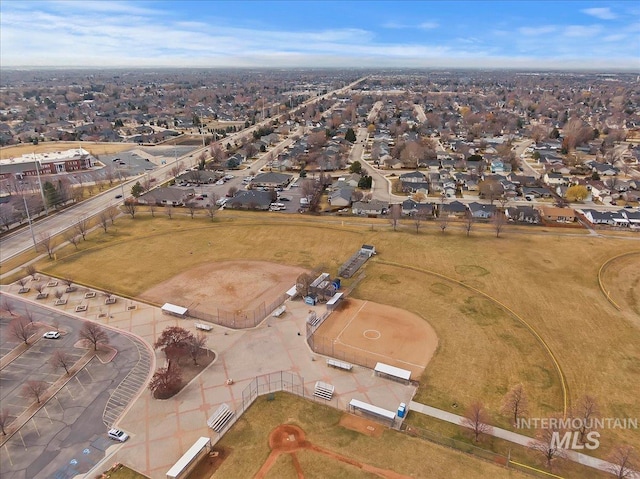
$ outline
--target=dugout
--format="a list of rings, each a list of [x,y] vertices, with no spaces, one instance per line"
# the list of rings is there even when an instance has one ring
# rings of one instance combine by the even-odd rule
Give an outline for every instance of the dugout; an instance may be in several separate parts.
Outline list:
[[[188,477],[189,473],[197,466],[199,462],[211,449],[211,439],[208,437],[200,437],[189,449],[171,468],[166,474],[166,479],[182,479]]]
[[[162,313],[176,316],[181,318],[185,318],[189,309],[182,307],[170,303],[166,303],[161,307]]]
[[[369,416],[377,420],[389,425],[389,427],[393,427],[395,422],[396,414],[395,412],[370,404],[356,399],[352,399],[349,403],[349,411],[353,413],[359,412],[367,416]]]

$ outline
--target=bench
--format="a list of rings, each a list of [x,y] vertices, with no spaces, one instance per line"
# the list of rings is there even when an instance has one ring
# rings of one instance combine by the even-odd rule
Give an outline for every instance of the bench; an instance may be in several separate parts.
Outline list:
[[[332,399],[335,388],[333,385],[325,383],[321,381],[317,381],[315,385],[314,392],[314,396],[324,399],[328,401]]]
[[[349,371],[351,371],[353,367],[353,365],[349,363],[340,361],[333,359],[327,359],[326,361],[328,366]]]
[[[321,318],[317,316],[315,312],[311,312],[308,317],[307,319],[307,323],[311,326],[315,326],[320,322]]]
[[[194,325],[196,329],[206,331],[210,331],[214,328],[211,326],[206,324],[200,323],[195,323]]]
[[[226,403],[223,403],[207,421],[207,425],[216,432],[221,432],[232,417],[233,417],[234,413],[229,407]]]

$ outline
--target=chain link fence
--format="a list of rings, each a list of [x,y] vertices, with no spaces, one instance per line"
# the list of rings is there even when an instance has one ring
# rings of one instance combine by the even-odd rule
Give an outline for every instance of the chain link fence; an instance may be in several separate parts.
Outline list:
[[[230,328],[235,329],[243,329],[252,328],[256,326],[261,322],[273,311],[285,302],[288,297],[285,292],[271,302],[267,303],[263,302],[252,310],[227,311],[216,307],[213,312],[200,310],[197,305],[188,309],[188,316]]]

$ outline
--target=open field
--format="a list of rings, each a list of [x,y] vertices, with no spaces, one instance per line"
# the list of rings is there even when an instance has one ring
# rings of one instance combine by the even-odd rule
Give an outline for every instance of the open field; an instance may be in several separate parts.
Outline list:
[[[31,153],[44,153],[74,149],[81,147],[95,156],[111,154],[129,150],[139,146],[133,143],[115,143],[77,142],[42,142],[37,145],[29,144],[21,144],[4,147],[0,149],[0,155],[2,159],[16,157]]]
[[[324,351],[330,350],[337,357],[349,360],[351,355],[366,357],[368,364],[374,365],[378,361],[412,371],[412,378],[419,379],[437,347],[438,342],[436,334],[432,327],[421,317],[401,309],[382,304],[348,298],[344,300],[338,309],[327,318],[314,334],[314,344],[327,346]]]
[[[46,272],[67,277],[124,295],[138,296],[149,288],[203,263],[243,259],[280,263],[308,269],[320,266],[332,274],[363,243],[374,244],[379,254],[365,266],[366,276],[352,296],[394,306],[426,318],[437,333],[439,345],[422,378],[417,400],[458,413],[476,399],[482,399],[498,426],[509,428],[508,421],[498,412],[504,395],[513,385],[522,382],[529,396],[530,415],[536,417],[562,411],[563,401],[559,377],[547,352],[526,327],[494,301],[466,287],[471,286],[502,302],[535,329],[556,357],[567,381],[569,401],[574,402],[585,393],[597,397],[602,417],[640,417],[640,364],[638,353],[640,332],[635,311],[617,311],[600,291],[596,274],[601,264],[617,254],[638,250],[639,242],[624,239],[562,234],[560,227],[549,234],[510,234],[508,227],[499,239],[489,232],[473,232],[470,238],[459,232],[392,232],[387,222],[371,220],[342,222],[316,217],[276,218],[256,215],[220,214],[215,221],[142,217],[118,219],[110,233],[95,232],[74,251],[72,247],[58,253],[58,262],[45,260],[38,266]],[[604,457],[615,443],[624,442],[640,447],[640,430],[603,430],[598,456]],[[640,256],[629,256],[630,271],[638,271]]]
[[[277,393],[271,402],[265,397],[260,397],[214,448],[221,447],[233,449],[231,453],[212,477],[221,478],[254,477],[271,452],[268,437],[279,424],[292,424],[304,430],[306,440],[317,446],[380,469],[390,469],[401,475],[420,478],[462,477],[469,478],[523,478],[528,476],[474,458],[460,452],[407,436],[396,431],[385,429],[380,437],[372,437],[342,427],[338,424],[344,413],[340,411],[283,393]],[[314,451],[306,450],[295,452],[305,477],[321,478],[332,477],[366,478],[381,477]],[[298,477],[290,454],[281,454],[266,476],[285,479]]]
[[[255,261],[229,261],[223,262],[207,263],[179,274],[155,286],[141,294],[141,298],[157,304],[169,302],[205,311],[211,311],[217,308],[230,311],[246,311],[254,309],[263,302],[268,304],[291,287],[304,269],[285,265]]]
[[[502,456],[508,457],[512,460],[544,471],[548,470],[540,453],[530,449],[505,440],[490,436],[484,436],[478,446],[496,453]],[[408,417],[413,427],[425,429],[431,434],[445,438],[451,438],[461,444],[474,445],[470,434],[465,428],[418,413],[410,411]],[[610,479],[612,476],[604,472],[558,457],[553,463],[553,473],[568,479],[576,478],[585,479]]]

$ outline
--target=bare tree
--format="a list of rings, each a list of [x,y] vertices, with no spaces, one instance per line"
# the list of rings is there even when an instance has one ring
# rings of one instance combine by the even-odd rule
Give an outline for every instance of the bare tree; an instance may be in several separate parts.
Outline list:
[[[474,442],[478,442],[482,435],[490,433],[492,429],[488,422],[489,420],[488,415],[482,403],[478,402],[474,402],[466,412],[462,421],[462,425],[471,429]]]
[[[27,307],[24,311],[23,317],[26,318],[29,323],[33,323],[34,321],[34,314],[32,310]]]
[[[175,365],[169,368],[161,368],[156,371],[150,381],[148,387],[152,392],[154,397],[160,399],[168,398],[177,392],[181,386],[182,376],[179,366]]]
[[[33,264],[30,264],[25,267],[25,269],[26,273],[31,276],[31,279],[34,280],[36,279],[37,270]]]
[[[154,349],[161,349],[165,354],[169,363],[169,368],[171,368],[174,360],[178,363],[180,358],[189,354],[189,346],[193,338],[193,334],[186,329],[176,326],[169,326],[164,329],[159,337],[154,344]]]
[[[530,448],[539,453],[542,457],[544,461],[544,465],[551,470],[552,468],[554,459],[564,457],[564,450],[559,446],[558,441],[553,437],[562,434],[558,426],[560,421],[549,421],[549,427],[540,430],[536,435],[536,439],[529,444]]]
[[[171,218],[172,220],[173,209],[173,205],[169,204],[168,203],[165,207],[165,212],[170,220]]]
[[[215,216],[217,212],[217,207],[215,203],[212,199],[210,204],[207,205],[206,210],[207,215],[208,215],[213,223]]]
[[[464,229],[465,229],[467,237],[468,236],[470,236],[470,233],[472,229],[474,223],[474,219],[473,215],[469,210],[465,215]]]
[[[22,317],[18,317],[11,320],[10,325],[10,330],[13,336],[20,341],[24,342],[25,346],[29,344],[28,340],[32,333],[32,326],[30,322],[26,319]]]
[[[84,217],[79,219],[78,220],[75,225],[75,228],[78,233],[82,236],[82,239],[86,241],[86,235],[88,231],[89,227],[89,223],[88,218]]]
[[[53,354],[50,360],[51,365],[55,368],[63,368],[68,376],[69,374],[69,368],[73,366],[73,357],[63,350],[57,349]]]
[[[115,220],[119,213],[119,211],[117,207],[113,205],[112,205],[107,208],[106,212],[110,219],[112,225],[114,224]]]
[[[91,322],[85,322],[81,329],[79,333],[79,338],[82,340],[87,340],[93,345],[94,351],[97,351],[100,345],[107,345],[109,342],[108,334],[101,326],[95,323]]]
[[[108,215],[106,211],[102,211],[98,216],[100,225],[103,229],[106,234],[108,230],[108,224],[109,219]]]
[[[188,345],[189,349],[189,353],[193,361],[194,365],[198,365],[197,359],[204,353],[206,347],[207,341],[206,336],[202,333],[198,333],[189,341]]]
[[[39,295],[42,294],[45,286],[45,284],[41,282],[34,284],[34,288],[38,293]]]
[[[227,196],[233,198],[238,191],[238,188],[234,186],[232,186],[228,189]]]
[[[621,445],[616,447],[614,451],[609,455],[608,460],[610,464],[607,469],[607,472],[609,472],[619,479],[631,479],[635,477],[635,471],[640,468],[640,464],[638,460],[638,456],[633,447],[625,445]]]
[[[502,211],[496,211],[492,218],[492,222],[494,230],[496,233],[496,237],[500,237],[500,235],[507,223],[507,219]]]
[[[578,429],[580,436],[580,443],[584,443],[586,436],[591,429],[590,426],[593,419],[599,416],[599,410],[596,399],[595,397],[588,395],[583,395],[577,402],[574,414],[575,417],[580,419],[581,425]]]
[[[150,212],[152,217],[155,217],[156,204],[154,202],[150,202],[148,205],[149,211]]]
[[[130,198],[126,199],[124,205],[125,212],[131,216],[133,220],[134,219],[137,211],[137,204],[135,200]]]
[[[3,433],[1,434],[6,436],[6,428],[9,423],[10,413],[9,415],[9,410],[5,408],[4,408],[0,410],[0,431]]]
[[[420,229],[422,225],[423,219],[424,221],[426,217],[423,212],[419,210],[420,211],[415,211],[412,216],[413,221],[416,232],[416,234],[419,234]]]
[[[193,201],[189,201],[186,205],[188,209],[191,219],[193,219],[196,211],[197,206],[195,202]]]
[[[59,289],[56,289],[54,293],[55,298],[58,300],[60,300],[62,297],[64,293],[63,290]]]
[[[299,295],[303,297],[308,295],[310,286],[314,278],[310,274],[306,273],[301,273],[298,277],[296,281],[296,291]]]
[[[13,306],[7,299],[3,297],[1,302],[0,305],[0,310],[5,311],[10,315],[8,316],[13,316]],[[24,283],[19,283],[21,286],[21,288],[24,288]]]
[[[23,386],[22,391],[25,396],[35,399],[39,405],[44,394],[48,388],[48,384],[43,381],[30,380]]]
[[[516,425],[519,417],[528,413],[528,402],[524,387],[522,384],[517,384],[505,396],[502,407],[502,412],[512,417],[514,426]]]
[[[54,248],[53,239],[50,232],[46,231],[39,235],[39,245],[47,252],[49,259],[53,259],[53,252]]]
[[[389,215],[390,221],[394,231],[398,230],[397,229],[398,224],[402,214],[402,208],[401,204],[394,204],[390,206]]]
[[[64,232],[64,239],[73,245],[77,251],[78,247],[79,239],[77,235],[75,229],[70,229]]]
[[[447,213],[443,214],[441,212],[441,214],[438,218],[438,223],[442,233],[444,233],[448,226],[449,222],[449,217],[445,214]]]

